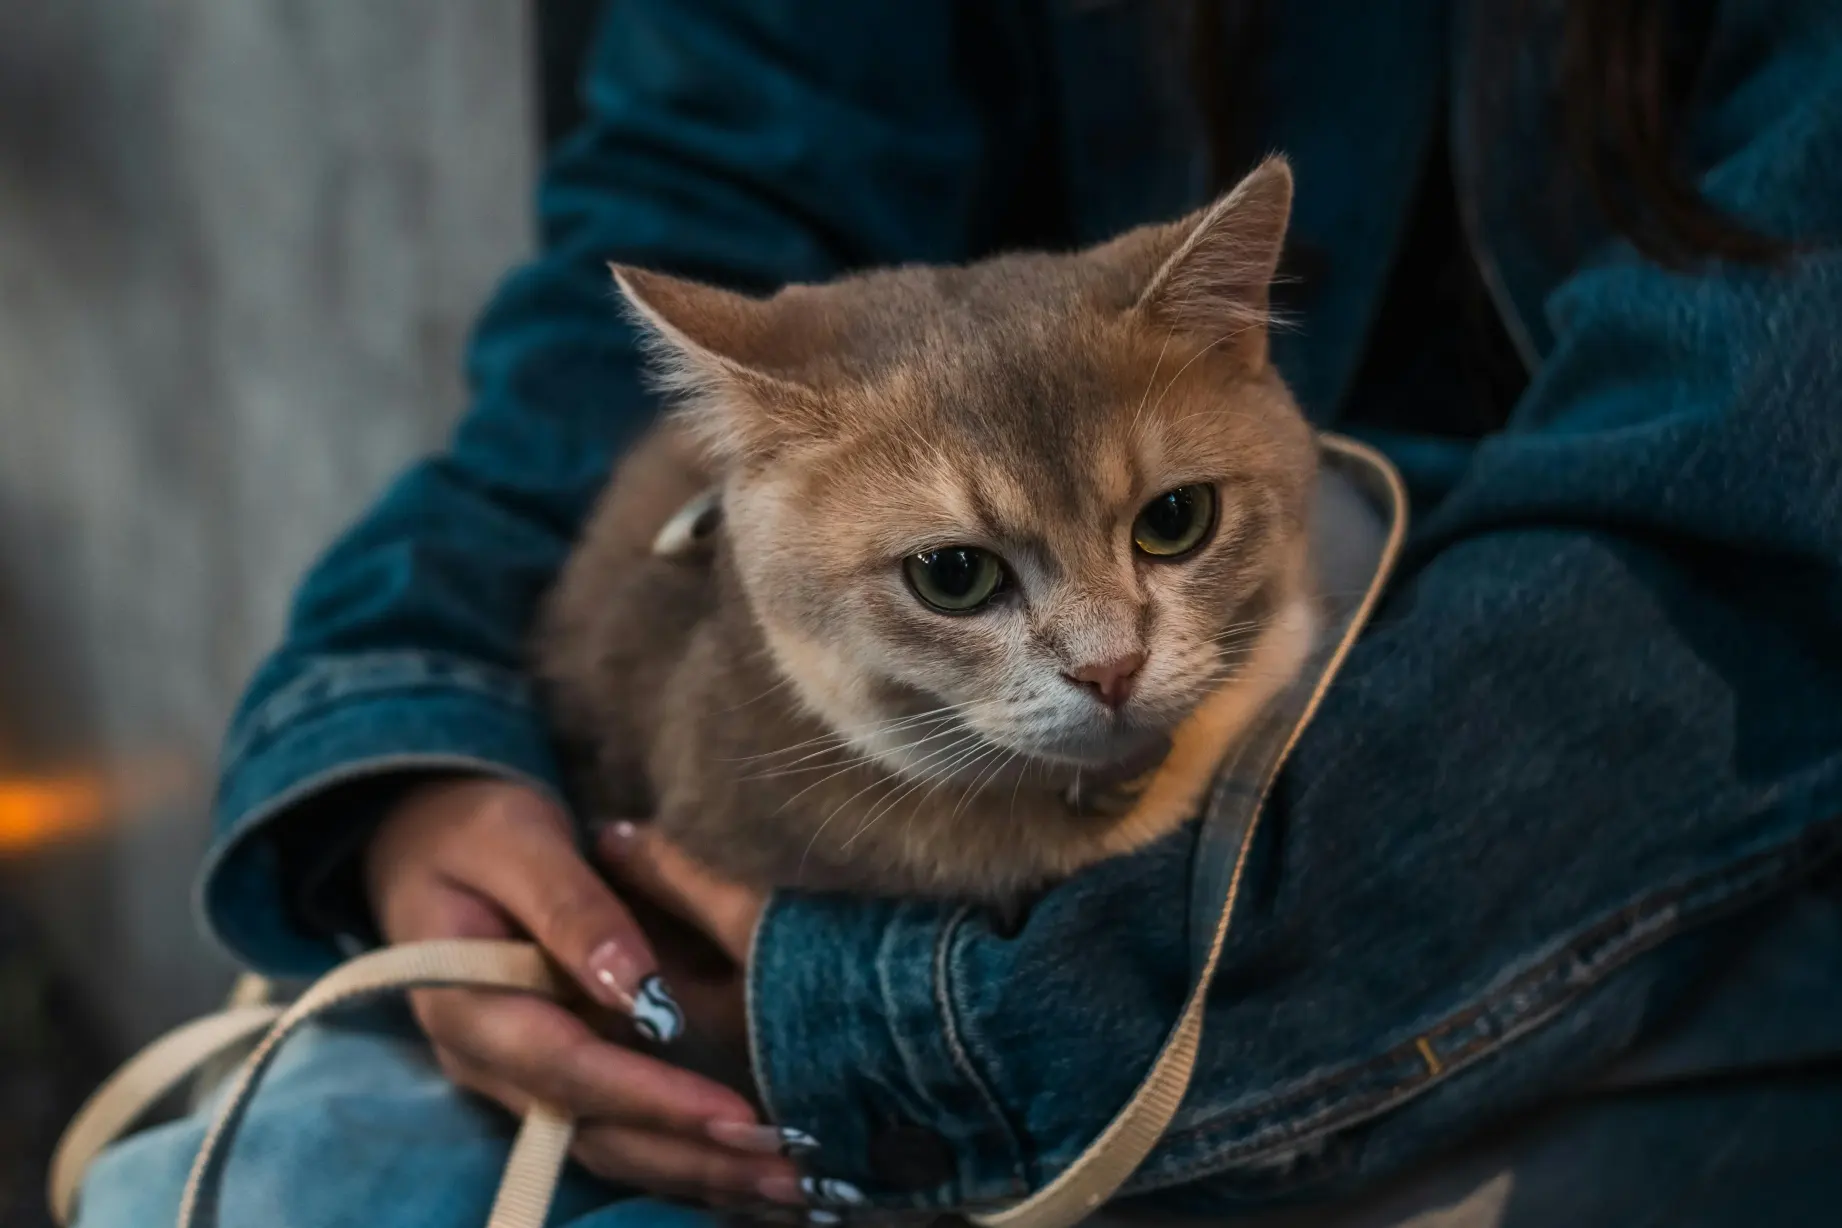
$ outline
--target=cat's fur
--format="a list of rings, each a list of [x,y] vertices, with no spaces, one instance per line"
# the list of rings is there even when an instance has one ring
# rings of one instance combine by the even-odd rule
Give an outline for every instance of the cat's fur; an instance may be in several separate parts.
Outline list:
[[[1123,816],[1067,804],[1069,788],[1160,752],[1185,719],[1210,736],[1177,740],[1174,758],[1212,754],[1300,669],[1313,635],[1305,526],[1317,459],[1311,433],[1267,356],[1267,296],[1290,208],[1291,172],[1273,158],[1210,208],[1073,255],[1012,254],[962,268],[896,268],[754,299],[632,268],[615,273],[679,409],[623,461],[549,601],[536,653],[560,729],[588,755],[595,806],[608,814],[649,815],[690,854],[727,876],[760,885],[1004,899],[1158,838],[1194,810],[1195,795]],[[923,549],[969,542],[1002,554],[1018,583],[1002,606],[958,618],[927,609],[906,586],[901,559]],[[1130,525],[1148,499],[1191,481],[1215,484],[1220,511],[1215,535],[1189,559],[1165,563],[1134,556]],[[714,483],[723,513],[704,555],[656,557],[653,538],[675,511]],[[1146,653],[1132,698],[1116,713],[1067,676],[1089,662]],[[1186,764],[1175,789],[1198,795],[1211,763]]]

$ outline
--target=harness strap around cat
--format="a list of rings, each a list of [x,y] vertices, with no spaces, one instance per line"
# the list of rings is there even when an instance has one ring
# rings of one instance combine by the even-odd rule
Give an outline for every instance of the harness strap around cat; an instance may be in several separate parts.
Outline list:
[[[1125,1184],[1164,1135],[1188,1088],[1200,1046],[1207,999],[1238,898],[1259,814],[1279,771],[1371,615],[1398,556],[1406,527],[1407,497],[1398,474],[1377,452],[1352,440],[1324,434],[1320,439],[1324,462],[1312,542],[1326,627],[1318,651],[1300,678],[1222,758],[1199,838],[1191,903],[1196,940],[1191,988],[1175,1025],[1132,1097],[1086,1149],[1047,1185],[1022,1202],[969,1217],[985,1228],[1068,1228],[1095,1211]],[[287,1008],[247,1003],[187,1025],[150,1045],[101,1086],[79,1111],[61,1139],[49,1174],[49,1200],[57,1224],[69,1225],[88,1163],[153,1105],[208,1063],[255,1041],[223,1096],[190,1173],[178,1218],[179,1228],[198,1225],[210,1183],[220,1178],[239,1122],[277,1048],[301,1025],[323,1013],[377,995],[430,987],[488,988],[557,997],[563,982],[537,947],[526,943],[452,940],[402,945],[359,956],[329,973]],[[562,1112],[540,1105],[527,1114],[512,1148],[486,1228],[542,1228],[572,1137],[572,1124]],[[682,547],[692,544],[698,514],[679,526]]]

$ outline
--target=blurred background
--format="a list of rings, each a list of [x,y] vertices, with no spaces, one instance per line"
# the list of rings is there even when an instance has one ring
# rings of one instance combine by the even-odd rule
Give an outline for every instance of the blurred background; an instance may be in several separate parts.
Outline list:
[[[462,401],[458,356],[470,321],[495,282],[531,243],[530,187],[544,144],[573,123],[573,78],[593,3],[461,0],[64,0],[0,5],[0,1226],[41,1224],[43,1158],[77,1100],[122,1057],[170,1025],[219,1004],[232,971],[201,937],[188,902],[194,868],[207,839],[214,754],[246,673],[279,631],[292,585],[313,556],[408,457],[437,443]]]

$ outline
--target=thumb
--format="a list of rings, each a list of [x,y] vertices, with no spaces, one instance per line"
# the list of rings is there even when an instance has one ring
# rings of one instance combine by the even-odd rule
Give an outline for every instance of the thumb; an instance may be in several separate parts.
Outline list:
[[[739,966],[746,966],[755,928],[765,904],[765,894],[753,888],[721,879],[680,851],[651,828],[622,820],[607,824],[597,837],[597,849],[609,871],[622,886],[647,898],[705,933]]]

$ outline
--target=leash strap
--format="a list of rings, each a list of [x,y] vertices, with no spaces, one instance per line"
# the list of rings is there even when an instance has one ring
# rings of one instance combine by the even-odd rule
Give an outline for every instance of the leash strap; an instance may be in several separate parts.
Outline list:
[[[189,1022],[151,1043],[99,1086],[80,1108],[58,1143],[49,1171],[49,1203],[55,1223],[66,1226],[73,1217],[78,1187],[91,1161],[104,1148],[127,1131],[148,1108],[174,1092],[193,1073],[222,1054],[261,1036],[282,1015],[279,1006],[250,1006],[227,1010]]]
[[[1133,1096],[1085,1150],[1046,1186],[1016,1205],[970,1217],[983,1228],[1070,1228],[1104,1204],[1133,1174],[1166,1131],[1188,1089],[1200,1046],[1208,993],[1221,958],[1263,803],[1298,737],[1315,712],[1378,600],[1405,536],[1407,500],[1400,478],[1386,460],[1365,445],[1337,436],[1321,435],[1325,460],[1360,491],[1385,525],[1363,568],[1363,587],[1350,593],[1331,592],[1333,633],[1308,672],[1309,681],[1277,704],[1227,767],[1259,771],[1254,793],[1230,805],[1234,770],[1224,773],[1198,845],[1200,879],[1194,888],[1200,936],[1207,935],[1182,1012]],[[489,988],[558,997],[562,982],[538,948],[527,943],[447,940],[390,947],[355,958],[325,975],[288,1008],[244,1004],[183,1026],[146,1048],[100,1087],[79,1111],[60,1142],[50,1172],[49,1199],[56,1223],[70,1224],[83,1174],[94,1156],[200,1067],[259,1036],[221,1100],[187,1179],[177,1228],[198,1228],[209,1185],[220,1173],[234,1134],[263,1074],[283,1042],[301,1025],[329,1010],[377,995],[431,987]],[[558,1110],[540,1104],[526,1115],[511,1151],[487,1228],[541,1228],[572,1140],[572,1122]]]
[[[1133,1096],[1094,1141],[1059,1175],[1027,1199],[1001,1210],[973,1217],[983,1228],[1069,1228],[1098,1209],[1130,1178],[1166,1131],[1189,1087],[1200,1045],[1208,994],[1223,951],[1257,826],[1256,820],[1286,758],[1317,709],[1378,601],[1405,538],[1407,503],[1405,489],[1389,462],[1371,449],[1350,439],[1320,435],[1322,448],[1381,504],[1387,527],[1358,599],[1329,642],[1311,687],[1276,706],[1276,713],[1236,753],[1236,765],[1267,747],[1271,750],[1255,796],[1240,805],[1228,805],[1220,790],[1230,787],[1233,771],[1225,772],[1211,810],[1228,821],[1205,825],[1198,856],[1217,853],[1198,870],[1218,873],[1221,864],[1231,867],[1217,894],[1204,885],[1200,898],[1214,905],[1197,932],[1209,938],[1179,1019]],[[1277,743],[1266,742],[1278,730]]]

